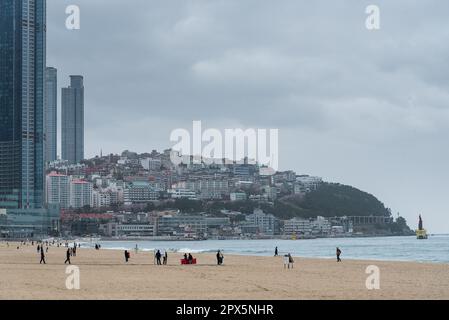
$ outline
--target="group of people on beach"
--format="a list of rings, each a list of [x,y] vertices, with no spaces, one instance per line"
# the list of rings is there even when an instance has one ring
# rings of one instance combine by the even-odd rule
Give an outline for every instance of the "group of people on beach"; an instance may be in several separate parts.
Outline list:
[[[80,248],[80,244],[77,244],[76,241],[73,245],[73,247],[69,247],[67,243],[66,242],[66,247],[68,247],[67,251],[66,252],[66,259],[63,264],[67,264],[67,263],[71,264],[71,260],[69,259],[73,256],[74,257],[76,256],[77,248]],[[37,252],[40,253],[40,264],[46,264],[46,253],[48,253],[48,245],[47,245],[44,253],[44,245],[42,242],[37,244]],[[58,247],[63,244],[58,243],[57,245]],[[32,245],[34,245],[34,241],[33,240]]]
[[[166,250],[163,254],[162,254],[160,250],[155,250],[154,256],[155,264],[160,265],[167,265],[168,261],[168,254]],[[129,251],[127,250],[124,251],[125,262],[128,263],[131,256]],[[136,255],[138,252],[138,246],[136,245],[135,250]],[[162,262],[161,260],[162,258]]]
[[[155,254],[156,264],[159,265],[167,265],[168,261],[168,254],[166,250],[162,256],[162,253],[159,251],[161,250],[157,250]],[[163,260],[161,263],[161,256]]]
[[[40,254],[40,264],[46,264],[46,254],[49,250],[49,247],[56,244],[58,248],[63,245],[61,242],[51,241],[36,241],[37,245],[36,249],[38,254]],[[71,248],[66,240],[65,247],[67,247],[65,264],[71,264],[71,257],[76,257],[77,249],[81,247],[81,245],[75,242]],[[164,250],[162,254],[160,249],[156,249],[154,255],[155,265],[168,265],[168,253]],[[293,268],[294,260],[290,253],[283,255],[284,268]],[[219,249],[216,254],[217,265],[222,265],[225,258]],[[191,253],[184,253],[184,260],[189,264],[193,264],[194,259]],[[342,262],[341,257],[342,251],[338,246],[336,249],[336,254],[337,262]],[[30,245],[34,246],[35,241],[30,241],[21,241],[17,249],[21,246]],[[126,249],[124,253],[126,263],[128,263],[130,258],[130,252]],[[274,254],[275,257],[279,256],[279,251],[278,247],[275,247]],[[101,244],[95,244],[95,249],[98,250],[101,248]],[[135,252],[138,253],[138,247],[136,243]],[[5,244],[9,247],[9,241]]]
[[[191,254],[190,252],[187,256],[187,253],[184,253],[184,260],[189,262],[187,263],[189,264],[193,264],[193,259],[194,259],[192,255]]]
[[[293,268],[293,265],[294,261],[290,253],[284,255],[284,268],[286,268],[290,269],[290,267]],[[341,262],[342,261],[340,257],[342,253],[341,249],[338,247],[337,246],[336,251],[337,262]],[[275,251],[274,255],[275,257],[279,256],[279,252],[278,247],[275,247]]]

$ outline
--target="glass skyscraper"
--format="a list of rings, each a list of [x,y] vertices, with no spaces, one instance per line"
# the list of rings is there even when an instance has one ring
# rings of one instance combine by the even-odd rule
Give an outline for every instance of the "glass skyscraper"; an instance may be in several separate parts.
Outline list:
[[[70,86],[66,88],[62,88],[62,103],[61,107],[62,111],[62,118],[61,122],[62,130],[61,148],[62,152],[62,159],[67,161],[72,164],[80,163],[80,161],[84,159],[84,92],[83,77],[78,75],[70,76],[71,81]]]
[[[0,208],[21,209],[35,209],[43,207],[44,197],[44,90],[46,60],[46,0],[0,0],[0,7]]]
[[[45,111],[45,161],[49,162],[57,160],[57,69],[50,67],[46,67],[46,88]]]

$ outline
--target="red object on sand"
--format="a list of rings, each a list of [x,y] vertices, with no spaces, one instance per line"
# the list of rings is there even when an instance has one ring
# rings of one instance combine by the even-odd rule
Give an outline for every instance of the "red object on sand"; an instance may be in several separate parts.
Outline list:
[[[183,259],[181,259],[181,263],[182,265],[186,265],[189,264],[189,260]],[[193,259],[191,264],[197,264],[197,261],[195,257],[194,259]]]

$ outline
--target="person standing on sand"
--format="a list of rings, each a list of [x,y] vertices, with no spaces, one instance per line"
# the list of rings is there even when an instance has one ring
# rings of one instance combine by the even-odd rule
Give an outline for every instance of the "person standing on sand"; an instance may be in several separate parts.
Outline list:
[[[166,250],[163,257],[163,265],[167,265],[168,261],[168,254]]]
[[[44,250],[43,251],[43,246],[41,246],[40,255],[41,253],[40,265],[43,261],[44,264],[46,264]]]
[[[284,264],[284,268],[285,270],[288,266],[289,269],[289,257],[286,253],[286,255],[284,255],[283,260]]]
[[[340,256],[342,252],[341,251],[337,246],[336,252],[337,260],[337,262],[341,262]]]
[[[40,246],[38,243],[37,248],[37,253],[41,252],[40,251]]]
[[[278,256],[278,247],[276,247],[275,250],[275,256],[274,254],[275,257]]]
[[[293,269],[294,260],[293,259],[290,253],[288,255],[288,259],[289,265],[288,263],[288,268],[290,268],[290,264],[292,269]]]
[[[64,263],[65,265],[68,261],[69,264],[71,264],[70,258],[71,254],[70,253],[70,249],[67,249],[66,255],[66,259]]]
[[[162,265],[161,262],[161,254],[160,250],[157,250],[156,255],[157,265]]]
[[[217,265],[222,265],[223,263],[224,256],[223,255],[219,249],[216,256],[217,258]]]
[[[126,249],[124,253],[125,257],[125,262],[128,263],[130,256],[129,252],[128,252]]]

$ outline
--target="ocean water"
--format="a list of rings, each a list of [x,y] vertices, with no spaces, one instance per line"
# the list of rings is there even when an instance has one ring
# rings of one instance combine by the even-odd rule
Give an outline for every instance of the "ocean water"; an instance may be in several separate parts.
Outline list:
[[[153,251],[157,249],[178,253],[213,253],[220,250],[225,254],[264,256],[272,256],[277,245],[280,255],[290,253],[294,256],[316,258],[335,258],[336,246],[342,250],[342,259],[382,260],[397,261],[407,261],[441,263],[449,263],[449,235],[441,236],[435,235],[426,240],[418,240],[414,237],[386,237],[364,238],[330,238],[303,240],[217,240],[195,241],[99,241],[103,249],[128,250],[134,250],[136,243],[140,251]],[[93,247],[94,243],[85,243],[82,247]]]

